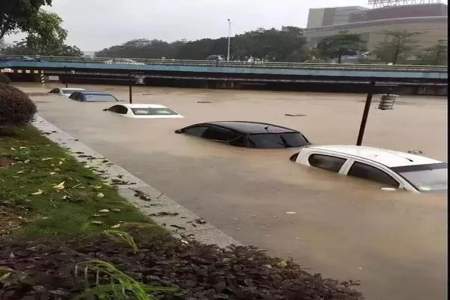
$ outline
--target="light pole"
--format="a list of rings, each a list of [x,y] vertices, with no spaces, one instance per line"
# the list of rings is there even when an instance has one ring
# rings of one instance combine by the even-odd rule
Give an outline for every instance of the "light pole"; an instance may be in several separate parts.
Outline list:
[[[227,22],[228,20],[228,38],[227,55],[227,61],[231,60],[230,59],[230,50],[231,34],[231,21],[228,17]]]

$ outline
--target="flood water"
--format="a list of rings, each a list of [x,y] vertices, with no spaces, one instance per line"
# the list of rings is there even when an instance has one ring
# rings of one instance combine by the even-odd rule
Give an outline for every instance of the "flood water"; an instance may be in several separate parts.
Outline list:
[[[311,271],[342,280],[353,279],[361,281],[361,289],[368,299],[392,299],[401,300],[442,299],[447,297],[447,194],[415,194],[404,191],[387,192],[380,190],[380,186],[353,178],[348,178],[294,164],[288,159],[297,149],[270,150],[237,148],[182,135],[174,134],[174,130],[194,123],[218,120],[242,120],[270,122],[299,130],[315,144],[355,144],[365,98],[363,94],[348,94],[192,89],[152,87],[134,88],[134,102],[163,104],[184,115],[185,119],[147,120],[129,119],[101,110],[111,105],[106,103],[79,103],[57,96],[33,96],[42,116],[190,209],[239,241],[266,249],[273,255],[292,258]],[[421,150],[426,156],[447,161],[447,99],[440,97],[416,96],[401,96],[392,111],[377,110],[376,96],[370,114],[363,144],[404,151]],[[117,86],[89,86],[93,90],[110,91],[123,100],[128,100],[128,88]],[[38,85],[20,84],[24,91],[36,93],[46,91]],[[287,117],[286,113],[306,115],[298,117]]]

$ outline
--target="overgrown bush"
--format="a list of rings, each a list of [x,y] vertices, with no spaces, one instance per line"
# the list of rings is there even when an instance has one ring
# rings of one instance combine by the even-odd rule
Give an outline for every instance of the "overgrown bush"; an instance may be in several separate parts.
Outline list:
[[[1,73],[0,74],[0,83],[2,83],[9,84],[11,81],[9,77]]]
[[[31,121],[32,117],[36,112],[36,106],[29,98],[26,94],[16,88],[6,84],[0,82],[0,128],[2,127],[19,126],[24,125]]]

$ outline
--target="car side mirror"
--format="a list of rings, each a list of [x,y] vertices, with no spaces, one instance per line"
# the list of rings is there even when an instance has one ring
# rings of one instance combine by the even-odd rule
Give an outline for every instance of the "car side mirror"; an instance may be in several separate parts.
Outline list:
[[[175,130],[175,133],[180,134],[183,132],[182,129],[177,129],[179,130]]]
[[[110,109],[106,108],[104,109],[102,110],[104,111],[108,111]]]

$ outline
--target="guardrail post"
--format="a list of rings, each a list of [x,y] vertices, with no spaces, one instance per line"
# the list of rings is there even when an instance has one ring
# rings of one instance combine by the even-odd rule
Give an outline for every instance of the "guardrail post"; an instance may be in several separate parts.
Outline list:
[[[363,113],[360,128],[356,145],[361,146],[364,134],[368,116],[372,99],[375,84],[376,83],[372,81],[369,86],[369,88]]]

